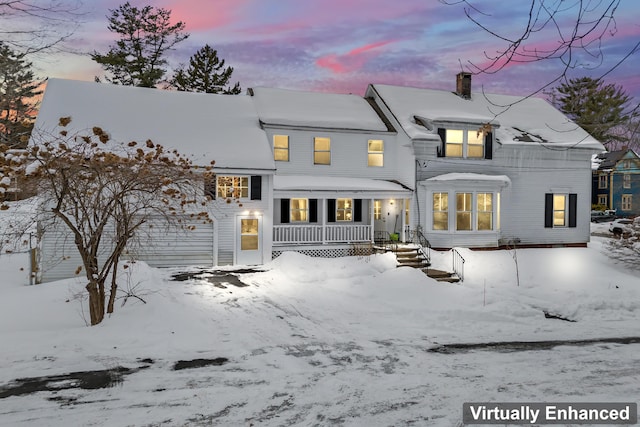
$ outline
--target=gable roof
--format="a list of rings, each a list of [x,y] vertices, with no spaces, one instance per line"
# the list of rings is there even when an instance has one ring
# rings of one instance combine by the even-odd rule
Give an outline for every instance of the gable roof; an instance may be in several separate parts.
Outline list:
[[[258,87],[249,90],[253,97],[260,120],[266,124],[286,126],[375,131],[386,132],[388,128],[381,118],[367,101],[361,97],[356,95],[308,92],[280,89]]]
[[[611,169],[615,167],[617,163],[621,160],[630,152],[632,153],[634,157],[638,158],[638,156],[633,150],[629,149],[624,149],[615,151],[599,153],[595,159],[598,165],[597,169],[602,170]]]
[[[449,91],[375,84],[367,88],[367,95],[377,94],[387,106],[410,138],[439,141],[437,126],[468,124],[481,126],[486,123],[492,123],[497,141],[502,144],[540,144],[554,146],[573,147],[603,150],[602,144],[543,99],[531,97],[525,98],[516,96],[473,93],[470,99],[465,99]],[[513,104],[510,108],[500,107]]]
[[[195,165],[208,165],[214,159],[216,168],[274,170],[275,166],[267,136],[260,126],[258,117],[250,97],[242,95],[220,95],[172,91],[59,79],[49,79],[35,125],[36,130],[57,133],[59,118],[70,116],[72,120],[68,127],[72,131],[81,132],[98,125],[111,136],[112,140],[120,142],[136,141],[143,142],[149,139],[192,159]]]

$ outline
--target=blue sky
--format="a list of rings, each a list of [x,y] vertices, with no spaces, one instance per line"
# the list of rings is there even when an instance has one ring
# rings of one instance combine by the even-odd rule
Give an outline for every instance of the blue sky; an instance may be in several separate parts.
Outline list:
[[[464,14],[470,3],[478,8],[474,15],[493,30],[509,37],[519,34],[529,12],[529,1],[470,0],[466,2],[447,0],[452,6],[436,0],[170,0],[146,1],[130,0],[133,6],[151,5],[170,9],[175,20],[184,21],[191,36],[171,53],[171,64],[175,66],[186,61],[199,48],[208,42],[235,69],[233,79],[244,87],[269,86],[304,90],[364,94],[367,83],[382,83],[453,90],[455,74],[471,64],[486,64],[486,55],[491,55],[505,46],[473,24]],[[640,1],[622,0],[615,14],[616,20],[608,26],[599,49],[590,44],[590,53],[603,56],[581,55],[581,66],[570,72],[569,77],[598,76],[618,61],[640,40]],[[557,60],[533,63],[509,65],[497,73],[474,76],[474,88],[496,93],[523,94],[536,90],[556,76],[562,67]],[[93,51],[106,52],[115,38],[107,29],[107,15],[124,1],[112,0],[84,1],[85,17],[70,45],[80,53]],[[102,69],[85,55],[59,54],[37,64],[41,76],[93,80],[94,75],[102,75]],[[640,100],[640,53],[636,53],[605,78],[606,82],[619,84],[630,94]],[[528,41],[527,49],[543,49],[555,45],[559,38],[557,32],[541,31]],[[560,28],[573,19],[573,9],[568,9],[559,19]],[[598,1],[591,1],[592,6],[603,5]],[[563,4],[574,4],[567,0]]]

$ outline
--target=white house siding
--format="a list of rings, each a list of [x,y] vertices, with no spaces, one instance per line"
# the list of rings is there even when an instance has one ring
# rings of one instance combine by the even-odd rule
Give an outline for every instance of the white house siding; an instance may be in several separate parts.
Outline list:
[[[237,217],[243,215],[250,215],[258,217],[262,222],[262,235],[263,257],[264,262],[270,261],[272,240],[273,194],[273,175],[268,175],[262,175],[262,183],[261,200],[250,200],[250,198],[233,200],[229,203],[224,199],[217,199],[212,202],[212,210],[217,223],[218,242],[217,247],[217,265],[231,265],[235,263],[237,228]],[[254,176],[260,174],[234,171],[217,171],[217,176]]]
[[[501,191],[500,229],[497,238],[488,234],[484,236],[480,233],[444,233],[431,231],[431,194],[427,186],[418,194],[421,221],[427,236],[434,247],[446,247],[459,246],[482,247],[506,244],[517,238],[523,244],[547,245],[560,244],[581,244],[589,241],[590,181],[590,167],[591,149],[551,150],[538,145],[506,145],[494,144],[493,160],[460,160],[436,157],[436,143],[417,141],[421,154],[418,158],[420,164],[417,174],[419,182],[439,175],[454,172],[475,173],[489,175],[507,175],[512,183]],[[545,193],[578,194],[577,205],[577,227],[544,228],[544,212]],[[476,187],[469,185],[468,191],[475,191]],[[450,214],[455,207],[450,204]],[[439,189],[444,184],[438,183]]]
[[[163,267],[189,265],[213,265],[215,261],[214,249],[215,245],[214,223],[206,223],[190,220],[185,225],[194,226],[194,230],[168,228],[160,222],[153,222],[153,227],[143,226],[137,238],[129,246],[121,260],[134,259],[144,261],[153,267]],[[73,277],[84,277],[85,272],[77,269],[83,264],[81,258],[73,241],[73,237],[65,225],[59,224],[49,224],[44,231],[40,243],[40,261],[39,265],[40,281],[46,282]],[[110,234],[108,228],[104,234],[105,244]],[[102,262],[106,259],[106,253],[99,257]]]
[[[407,173],[405,168],[411,168],[413,161],[409,161],[408,147],[401,150],[398,146],[395,133],[362,131],[339,131],[328,129],[317,129],[305,130],[264,126],[269,139],[273,144],[273,135],[289,135],[289,161],[275,161],[278,175],[313,175],[334,176],[352,178],[364,178],[394,180],[398,180],[409,187],[413,187],[413,168]],[[314,165],[314,137],[330,137],[331,165]],[[384,140],[384,166],[380,167],[368,166],[368,143],[370,139]],[[403,168],[402,176],[398,175],[400,159],[410,164]]]

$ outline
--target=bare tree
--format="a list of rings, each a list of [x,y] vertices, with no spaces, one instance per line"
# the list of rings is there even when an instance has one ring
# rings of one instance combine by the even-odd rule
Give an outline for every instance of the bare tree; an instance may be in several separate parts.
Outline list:
[[[609,36],[617,32],[616,13],[622,0],[601,0],[597,1],[577,0],[560,1],[556,0],[529,0],[529,2],[517,2],[524,7],[523,25],[511,34],[502,30],[499,22],[495,15],[483,9],[482,2],[473,0],[440,0],[443,4],[462,6],[468,19],[496,40],[502,45],[493,52],[484,51],[485,59],[482,63],[469,61],[465,64],[473,74],[495,74],[514,64],[527,64],[543,61],[552,62],[558,65],[558,71],[531,94],[537,94],[561,81],[566,80],[568,71],[578,68],[599,69],[599,78],[609,74],[640,49],[640,40],[621,58],[611,62],[604,56],[603,45]]]
[[[0,39],[9,47],[23,54],[30,54],[60,48],[72,35],[78,27],[80,19],[83,14],[81,10],[83,3],[79,0],[0,0]]]
[[[53,219],[70,233],[82,261],[77,273],[84,271],[87,281],[86,289],[88,293],[91,324],[96,325],[102,321],[106,313],[113,313],[117,289],[117,266],[128,245],[142,230],[143,224],[150,224],[159,219],[162,223],[176,227],[184,227],[182,218],[191,217],[194,221],[211,222],[203,190],[203,175],[209,174],[210,168],[206,168],[204,174],[197,174],[190,161],[175,151],[169,152],[151,141],[141,144],[132,141],[127,144],[113,142],[105,131],[95,126],[88,134],[71,134],[65,129],[71,118],[62,118],[59,123],[62,129],[58,135],[34,135],[26,154],[18,159],[0,155],[0,168],[8,175],[21,175],[26,185],[34,186],[40,199],[43,214]],[[107,293],[106,282],[110,279],[111,285]]]

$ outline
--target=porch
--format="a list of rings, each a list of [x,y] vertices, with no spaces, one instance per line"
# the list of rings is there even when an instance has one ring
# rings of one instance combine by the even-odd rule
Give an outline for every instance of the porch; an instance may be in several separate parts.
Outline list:
[[[304,225],[281,224],[273,226],[273,245],[303,244],[323,244],[352,243],[373,242],[374,238],[373,231],[373,226],[369,224],[352,224],[324,225],[302,224]]]

